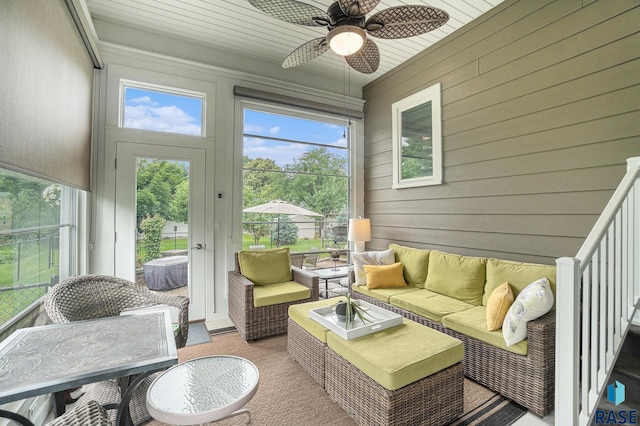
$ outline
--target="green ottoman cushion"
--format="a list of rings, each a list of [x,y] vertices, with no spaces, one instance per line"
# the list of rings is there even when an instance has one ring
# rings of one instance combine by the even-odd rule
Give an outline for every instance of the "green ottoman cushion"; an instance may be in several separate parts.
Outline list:
[[[327,332],[327,345],[334,351],[361,371],[388,390],[395,390],[442,370],[459,362],[463,359],[464,352],[463,343],[459,340],[404,318],[403,324],[347,341],[332,332]]]
[[[309,311],[315,309],[335,304],[339,300],[345,300],[341,297],[333,297],[335,298],[326,299],[310,302],[292,305],[288,309],[289,318],[295,322],[313,336],[321,342],[326,343],[326,336],[328,329],[316,321],[310,318]]]
[[[257,286],[253,286],[254,307],[261,307],[285,303],[292,302],[299,300],[309,299],[311,296],[311,291],[309,288],[292,281]]]

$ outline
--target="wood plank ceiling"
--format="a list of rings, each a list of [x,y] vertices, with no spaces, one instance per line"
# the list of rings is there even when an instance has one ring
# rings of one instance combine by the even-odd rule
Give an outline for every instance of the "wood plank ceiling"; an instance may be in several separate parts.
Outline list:
[[[182,39],[224,51],[239,52],[260,61],[280,64],[290,52],[303,43],[326,34],[326,29],[319,27],[305,27],[280,21],[257,10],[246,0],[86,0],[92,18]],[[352,70],[350,76],[352,83],[362,86],[390,70],[499,4],[502,0],[382,0],[369,16],[386,8],[410,4],[425,4],[445,10],[450,16],[449,21],[442,27],[429,33],[406,39],[388,40],[374,39],[380,50],[381,62],[376,73],[365,75]],[[330,51],[302,66],[312,72],[325,75],[345,75],[344,59]],[[305,2],[326,11],[332,0],[303,0]]]

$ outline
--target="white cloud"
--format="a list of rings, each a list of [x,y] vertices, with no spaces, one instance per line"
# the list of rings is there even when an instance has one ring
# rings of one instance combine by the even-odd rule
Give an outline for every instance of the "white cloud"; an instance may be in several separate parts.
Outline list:
[[[243,154],[252,159],[260,157],[273,159],[279,166],[283,167],[288,164],[292,164],[294,159],[298,157],[306,151],[309,147],[299,144],[275,144],[260,138],[245,138],[244,141]]]
[[[279,133],[280,127],[278,126],[274,126],[276,127],[272,127],[269,129],[269,133],[272,135],[277,135]]]
[[[125,105],[125,120],[124,127],[129,128],[192,135],[201,136],[201,128],[197,123],[195,118],[179,108],[175,106],[156,107],[149,97],[145,96],[129,101],[135,105]]]
[[[244,133],[262,133],[264,130],[265,129],[261,126],[244,123]]]

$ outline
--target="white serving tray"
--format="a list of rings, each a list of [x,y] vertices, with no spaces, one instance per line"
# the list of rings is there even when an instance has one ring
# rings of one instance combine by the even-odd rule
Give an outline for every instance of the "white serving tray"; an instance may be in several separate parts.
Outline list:
[[[403,323],[402,316],[369,303],[361,300],[351,300],[366,310],[365,318],[372,320],[369,322],[364,322],[356,316],[356,319],[346,329],[346,322],[338,321],[335,311],[332,306],[313,309],[309,312],[310,318],[316,321],[346,340],[352,339],[389,328]]]

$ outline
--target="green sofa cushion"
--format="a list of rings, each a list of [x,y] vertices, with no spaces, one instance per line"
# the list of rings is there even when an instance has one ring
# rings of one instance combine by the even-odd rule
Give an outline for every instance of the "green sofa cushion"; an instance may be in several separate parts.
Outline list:
[[[390,244],[389,248],[394,250],[395,261],[403,263],[403,275],[408,286],[423,288],[427,277],[429,258],[429,250],[425,250],[402,246],[395,244]]]
[[[505,282],[509,282],[515,297],[528,285],[535,281],[545,277],[549,280],[552,290],[555,297],[556,277],[556,267],[554,266],[495,259],[488,259],[486,270],[486,283],[482,303],[485,307],[489,297],[494,289]]]
[[[461,361],[464,353],[462,341],[404,318],[403,324],[373,333],[354,339],[346,340],[331,332],[327,333],[327,345],[345,359],[382,386],[389,390],[395,390],[449,367]]]
[[[409,287],[409,286],[393,288],[382,288],[369,290],[366,286],[357,286],[356,284],[352,284],[352,290],[354,291],[381,301],[386,303],[390,303],[390,298],[397,295],[411,292],[422,291],[416,287]]]
[[[390,298],[390,303],[393,305],[411,312],[441,324],[443,316],[473,308],[473,305],[457,299],[439,294],[425,289],[421,289],[414,292],[396,295]]]
[[[486,320],[486,307],[482,306],[476,306],[471,309],[448,315],[443,318],[443,325],[450,329],[503,349],[522,355],[527,355],[528,349],[528,343],[526,339],[510,347],[507,347],[503,336],[502,329],[488,332]]]
[[[289,248],[280,248],[282,249],[262,250],[256,250],[242,251],[238,252],[238,258],[241,274],[257,285],[264,285],[290,281],[292,277]]]
[[[311,291],[309,288],[297,283],[293,281],[287,281],[285,282],[257,286],[253,286],[253,291],[254,307],[261,307],[290,302],[307,299],[311,297]]]
[[[336,297],[328,299],[323,299],[316,301],[291,305],[288,309],[288,317],[299,325],[321,342],[326,343],[326,336],[328,329],[316,321],[310,318],[309,310],[320,308],[334,304],[340,300],[344,300],[344,297]]]
[[[475,305],[481,305],[485,283],[486,263],[487,259],[483,258],[464,256],[436,251],[432,250],[429,257],[429,269],[425,285],[426,289]]]

